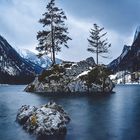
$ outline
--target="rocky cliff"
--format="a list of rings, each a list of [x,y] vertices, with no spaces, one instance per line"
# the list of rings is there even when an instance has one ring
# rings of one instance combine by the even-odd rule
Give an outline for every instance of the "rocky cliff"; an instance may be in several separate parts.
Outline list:
[[[122,71],[127,71],[125,70],[132,72],[140,71],[140,30],[139,30],[140,28],[138,27],[134,36],[134,40],[131,46],[129,46],[125,45],[121,54],[118,58],[112,61],[108,66],[109,68],[115,72]]]

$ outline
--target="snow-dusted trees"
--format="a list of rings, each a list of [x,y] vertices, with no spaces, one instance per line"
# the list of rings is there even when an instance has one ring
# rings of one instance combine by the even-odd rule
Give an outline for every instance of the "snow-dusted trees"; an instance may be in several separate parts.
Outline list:
[[[43,27],[45,27],[45,30],[39,31],[37,35],[37,38],[39,42],[38,46],[35,48],[39,51],[39,55],[37,56],[41,57],[42,55],[46,55],[51,54],[52,61],[52,65],[56,64],[55,63],[55,58],[56,52],[60,52],[61,51],[61,47],[64,46],[68,48],[67,43],[68,40],[72,40],[71,39],[67,34],[68,34],[68,29],[65,25],[65,21],[67,18],[63,10],[56,7],[55,0],[51,0],[48,4],[46,8],[46,12],[43,14],[43,18],[38,21],[42,24],[43,24]]]
[[[87,51],[92,52],[90,53],[95,53],[96,55],[96,62],[98,66],[99,61],[98,63],[99,59],[99,55],[105,58],[107,58],[101,54],[109,53],[108,52],[108,50],[111,46],[111,44],[109,44],[107,38],[105,38],[105,37],[107,33],[103,33],[101,32],[105,29],[104,28],[100,28],[97,24],[94,24],[92,29],[90,31],[90,36],[88,40],[89,44]]]

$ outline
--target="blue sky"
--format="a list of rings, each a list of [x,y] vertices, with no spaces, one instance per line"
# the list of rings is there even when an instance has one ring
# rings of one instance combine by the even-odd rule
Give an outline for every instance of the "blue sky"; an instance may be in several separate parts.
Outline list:
[[[59,57],[65,60],[78,61],[94,55],[86,51],[88,44],[87,39],[89,35],[89,31],[93,24],[94,23],[98,23],[101,27],[103,26],[108,33],[108,37],[109,41],[112,45],[110,52],[110,59],[100,59],[100,63],[108,63],[119,55],[121,52],[124,44],[131,45],[133,40],[134,33],[137,26],[140,25],[140,1],[138,0],[95,0],[56,0],[58,6],[62,8],[66,13],[68,19],[67,24],[69,28],[70,35],[73,40],[69,42],[70,49],[62,49],[62,53],[59,53],[57,57]],[[0,0],[0,34],[5,37],[8,41],[13,47],[17,47],[21,49],[28,49],[34,51],[37,45],[36,34],[43,27],[38,22],[45,10],[46,5],[48,1],[46,0]]]

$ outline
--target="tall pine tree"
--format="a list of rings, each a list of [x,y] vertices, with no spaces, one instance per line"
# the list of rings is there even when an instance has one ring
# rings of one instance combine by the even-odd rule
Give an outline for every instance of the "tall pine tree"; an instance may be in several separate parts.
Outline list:
[[[43,27],[45,27],[45,30],[39,31],[37,35],[37,38],[39,42],[38,47],[35,48],[39,51],[39,55],[37,56],[41,57],[42,55],[46,55],[51,54],[52,61],[52,65],[56,64],[55,63],[55,59],[56,53],[61,51],[61,47],[64,46],[68,48],[67,41],[72,39],[69,37],[68,36],[68,29],[65,25],[65,21],[67,18],[63,10],[56,7],[55,0],[50,0],[46,8],[46,12],[43,14],[43,18],[38,21],[42,24],[43,24]]]
[[[99,59],[99,55],[105,58],[107,57],[100,55],[103,54],[108,53],[109,50],[108,50],[111,46],[111,44],[109,44],[107,38],[105,38],[105,37],[107,33],[103,33],[101,32],[105,29],[104,28],[100,28],[97,24],[94,24],[92,29],[90,31],[90,38],[88,39],[89,45],[87,51],[92,52],[90,53],[95,53],[96,55],[96,62],[98,66],[99,61],[98,63]]]

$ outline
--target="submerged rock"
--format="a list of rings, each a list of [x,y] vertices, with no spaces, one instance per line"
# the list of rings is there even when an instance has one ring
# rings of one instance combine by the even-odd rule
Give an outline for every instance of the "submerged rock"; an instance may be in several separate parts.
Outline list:
[[[69,123],[70,119],[68,115],[63,109],[62,107],[53,102],[49,102],[49,103],[38,108],[33,106],[33,107],[25,105],[22,106],[18,111],[17,116],[17,120],[23,127],[28,132],[35,134],[38,136],[42,136],[57,135],[62,135],[66,134],[66,124]]]
[[[55,93],[62,93],[87,92],[94,92],[92,93],[99,92],[111,92],[114,86],[114,85],[108,76],[109,75],[106,67],[104,66],[96,66],[96,65],[93,58],[91,57],[84,60],[76,63],[70,62],[65,62],[61,64],[57,65],[55,65],[49,69],[44,71],[41,75],[36,77],[34,81],[25,88],[25,91],[28,92],[36,92]]]

